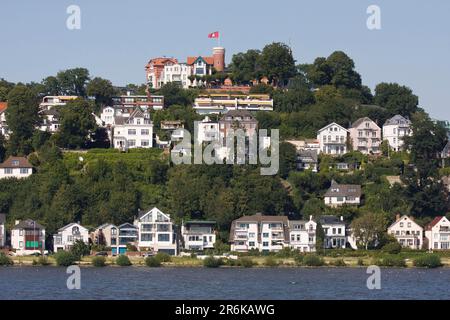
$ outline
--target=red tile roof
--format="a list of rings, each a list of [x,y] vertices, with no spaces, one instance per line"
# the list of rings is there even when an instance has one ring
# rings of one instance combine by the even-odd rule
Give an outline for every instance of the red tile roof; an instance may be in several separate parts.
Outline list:
[[[214,58],[212,57],[208,57],[198,56],[196,57],[192,56],[187,58],[187,64],[190,65],[194,64],[195,62],[198,58],[202,58],[207,64],[212,65],[214,64]]]
[[[8,106],[8,103],[6,102],[0,102],[0,113],[6,110]]]
[[[9,158],[2,163],[0,164],[0,168],[33,168],[33,167],[28,161],[25,157],[16,157],[10,156]],[[18,161],[17,163],[13,163],[13,161]]]
[[[425,229],[427,231],[431,230],[436,224],[440,222],[442,218],[445,218],[442,216],[438,216],[434,218],[433,221],[428,224]]]

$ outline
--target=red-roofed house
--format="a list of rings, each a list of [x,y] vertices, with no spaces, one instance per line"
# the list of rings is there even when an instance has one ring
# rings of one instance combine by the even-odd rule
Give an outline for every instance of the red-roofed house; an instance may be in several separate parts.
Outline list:
[[[450,249],[450,221],[446,217],[442,216],[438,216],[430,223],[426,226],[425,231],[425,236],[428,241],[428,250],[446,250]]]
[[[23,157],[15,157],[11,156],[6,160],[0,164],[0,179],[9,178],[15,178],[19,179],[28,177],[32,174],[33,166],[29,163],[27,159]]]
[[[0,131],[3,136],[8,137],[9,135],[8,127],[6,121],[6,116],[5,112],[8,106],[8,103],[6,102],[0,102]]]

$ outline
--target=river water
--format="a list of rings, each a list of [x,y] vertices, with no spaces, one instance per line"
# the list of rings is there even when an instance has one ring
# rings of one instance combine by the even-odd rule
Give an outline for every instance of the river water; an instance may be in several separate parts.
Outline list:
[[[49,267],[0,267],[0,299],[96,299],[157,299],[196,300],[219,299],[234,300],[249,299],[253,300],[266,299],[285,300],[314,299],[450,299],[450,269],[443,268],[430,270],[416,269],[381,269],[381,290],[369,290],[366,283],[369,276],[364,268],[252,268],[248,269],[230,268],[209,269],[205,268],[161,268],[129,267],[81,268],[81,288],[77,290],[68,290],[67,283],[68,275],[65,268]]]

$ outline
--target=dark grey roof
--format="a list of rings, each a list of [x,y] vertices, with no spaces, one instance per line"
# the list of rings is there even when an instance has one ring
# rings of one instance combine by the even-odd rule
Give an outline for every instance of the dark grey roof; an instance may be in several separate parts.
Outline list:
[[[119,229],[127,228],[138,229],[138,227],[130,223],[125,223],[118,226]]]
[[[410,125],[411,123],[411,121],[400,115],[395,115],[395,116],[387,120],[384,125],[397,125],[401,124]]]
[[[319,220],[322,225],[327,224],[343,224],[344,222],[345,221],[341,221],[339,217],[327,215],[320,217],[320,220]]]
[[[374,122],[374,121],[367,117],[363,117],[358,119],[352,124],[352,128],[356,128],[357,127],[362,123],[366,121]]]
[[[339,184],[335,181],[333,180],[330,187],[326,193],[325,192],[325,197],[336,197],[340,196],[345,197],[351,196],[356,197],[360,197],[361,195],[361,186],[359,185],[353,185]]]
[[[122,116],[115,116],[114,119],[114,123],[117,125],[123,125],[125,121],[125,118]]]
[[[310,159],[314,162],[317,162],[318,160],[318,156],[316,151],[314,150],[299,150],[298,152],[298,156],[304,158],[312,158]]]
[[[30,219],[25,220],[21,221],[12,228],[14,229],[44,229],[44,227],[38,223]]]

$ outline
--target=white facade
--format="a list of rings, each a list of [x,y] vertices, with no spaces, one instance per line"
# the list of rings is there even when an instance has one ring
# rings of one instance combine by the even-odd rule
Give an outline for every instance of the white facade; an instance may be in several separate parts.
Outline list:
[[[67,104],[69,102],[75,100],[79,98],[78,96],[46,96],[44,97],[43,97],[42,101],[39,106],[41,110],[49,110],[57,106],[63,106]]]
[[[45,248],[45,228],[44,228],[36,222],[32,220],[26,220],[22,221],[16,221],[15,225],[11,231],[11,247],[15,250],[17,255],[25,255],[44,250]]]
[[[425,236],[428,241],[428,250],[450,250],[450,221],[445,217],[437,217],[426,227]]]
[[[206,142],[219,141],[220,141],[219,130],[219,124],[220,123],[211,121],[209,117],[207,116],[200,122],[198,122],[198,129],[196,138],[198,143]]]
[[[320,221],[321,221],[321,225],[325,235],[324,242],[324,248],[329,249],[346,248],[346,226],[342,216],[340,218],[333,216],[323,216]]]
[[[405,215],[401,217],[397,217],[397,219],[388,229],[388,234],[389,234],[396,238],[402,247],[406,247],[412,249],[421,249],[423,244],[423,228],[415,222],[408,216]]]
[[[383,126],[383,139],[388,141],[390,147],[395,151],[401,151],[404,144],[404,137],[411,136],[413,131],[410,129],[411,121],[405,118],[400,115],[396,115],[390,119],[386,121],[386,122]]]
[[[333,180],[330,187],[327,191],[324,196],[324,202],[326,206],[333,207],[337,207],[345,205],[360,205],[361,201],[361,185],[352,185],[338,184]]]
[[[166,84],[172,82],[180,84],[184,89],[191,87],[191,82],[188,76],[192,75],[192,70],[191,66],[190,66],[185,63],[176,63],[178,64],[165,65],[162,77],[163,83]]]
[[[214,95],[200,95],[195,99],[193,108],[195,109],[197,113],[204,115],[211,114],[223,114],[233,110],[262,111],[273,111],[273,99],[268,95],[255,95],[257,94],[242,95],[216,94]]]
[[[145,251],[149,250],[155,252],[165,252],[173,255],[177,255],[177,245],[176,236],[174,230],[174,226],[169,215],[164,213],[155,207],[149,211],[139,215],[139,218],[134,223],[138,228],[138,237],[137,246],[139,251]]]
[[[116,112],[116,109],[110,106],[103,108],[102,113],[101,111],[100,118],[101,120],[105,126],[110,126],[114,124],[114,119],[118,114],[118,112]]]
[[[317,223],[313,220],[311,215],[309,221],[289,221],[289,246],[302,252],[316,252],[316,229]]]
[[[6,234],[5,223],[6,215],[0,213],[0,248],[4,247],[5,246],[6,238]]]
[[[183,239],[184,245],[184,249],[189,250],[198,250],[213,249],[216,239],[216,235],[214,229],[216,223],[212,221],[211,222],[205,221],[190,221],[182,224],[181,233]]]
[[[57,252],[61,250],[69,251],[74,244],[78,241],[82,241],[87,244],[89,243],[89,230],[77,223],[71,223],[58,230],[58,233],[53,236],[53,242],[54,252]]]
[[[319,152],[326,154],[335,155],[342,155],[347,153],[347,148],[348,130],[341,126],[335,123],[331,123],[318,131],[317,138],[319,142],[320,148]]]
[[[153,124],[150,119],[150,116],[148,112],[144,112],[138,108],[131,114],[129,118],[120,117],[115,117],[115,123],[113,129],[113,142],[114,148],[125,150],[132,148],[152,148],[153,144]]]

